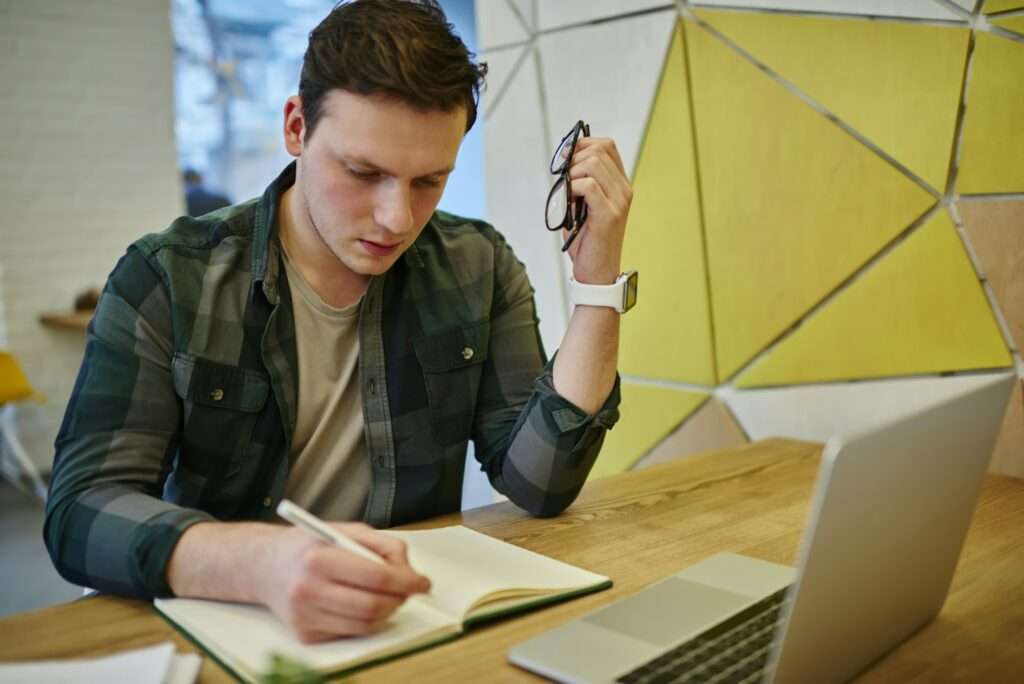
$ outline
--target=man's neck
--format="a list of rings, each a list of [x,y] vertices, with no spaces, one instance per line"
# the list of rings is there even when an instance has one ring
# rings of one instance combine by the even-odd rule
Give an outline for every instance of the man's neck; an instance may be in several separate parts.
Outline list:
[[[335,308],[342,308],[357,302],[367,289],[370,278],[354,272],[341,262],[327,246],[311,223],[301,197],[293,185],[281,195],[277,217],[281,242],[292,263],[307,281],[317,295],[327,304]]]

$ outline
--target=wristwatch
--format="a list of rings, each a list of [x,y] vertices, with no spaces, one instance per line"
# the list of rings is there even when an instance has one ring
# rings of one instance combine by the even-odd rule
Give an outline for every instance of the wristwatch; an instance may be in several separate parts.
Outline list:
[[[612,308],[621,314],[627,312],[635,306],[637,299],[638,271],[632,270],[620,274],[612,285],[598,285],[581,283],[570,277],[570,296],[574,305],[602,306]]]

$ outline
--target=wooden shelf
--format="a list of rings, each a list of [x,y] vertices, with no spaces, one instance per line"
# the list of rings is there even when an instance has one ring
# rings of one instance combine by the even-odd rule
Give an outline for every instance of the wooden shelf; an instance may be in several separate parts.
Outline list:
[[[94,310],[85,310],[83,311],[61,313],[44,313],[39,316],[39,320],[42,325],[58,328],[85,331],[94,313]]]

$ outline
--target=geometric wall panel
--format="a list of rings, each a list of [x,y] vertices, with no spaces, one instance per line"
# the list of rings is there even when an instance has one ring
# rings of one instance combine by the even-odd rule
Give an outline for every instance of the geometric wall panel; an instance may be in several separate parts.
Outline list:
[[[506,238],[519,260],[524,263],[531,282],[538,294],[535,298],[543,343],[549,357],[559,344],[566,328],[568,317],[563,291],[565,279],[559,250],[560,237],[546,230],[543,217],[544,204],[550,187],[548,168],[551,152],[545,139],[534,51],[529,48],[529,53],[516,71],[496,108],[488,114],[484,126],[488,219]],[[513,54],[518,50],[502,50],[494,53]]]
[[[520,63],[524,56],[524,52],[530,49],[527,45],[492,50],[480,55],[480,59],[487,64],[488,69],[487,78],[487,86],[480,94],[478,106],[478,116],[483,117],[487,116],[495,105],[499,104],[509,80],[514,74],[516,67],[523,68],[526,63]]]
[[[746,437],[728,410],[718,399],[711,397],[673,433],[635,464],[634,469],[638,469],[686,456],[723,450],[731,448],[747,443]]]
[[[990,468],[991,471],[1009,475],[1020,478],[1024,478],[1024,380],[1018,382],[1011,397],[1009,406],[995,448]]]
[[[950,20],[962,18],[953,11],[945,8],[933,0],[695,0],[691,4],[699,6],[724,6],[752,8],[761,8],[773,10],[793,10],[881,17],[900,17]]]
[[[701,12],[696,14],[788,81],[941,192],[945,189],[970,30],[962,25],[932,25],[895,22],[871,22],[859,19],[746,12]]]
[[[627,470],[648,451],[660,442],[707,399],[708,395],[662,387],[623,381],[620,386],[622,399],[620,419],[613,429],[607,432],[600,454],[588,478],[595,479]]]
[[[588,25],[542,35],[538,38],[550,137],[549,145],[552,149],[577,120],[584,119],[590,126],[594,136],[614,138],[628,176],[632,177],[640,144],[677,18],[675,11],[669,10],[598,24]]]
[[[713,386],[716,382],[713,361],[705,265],[688,98],[682,32],[677,28],[667,57],[634,178],[634,198],[630,211],[622,260],[624,267],[639,270],[644,300],[621,321],[619,368],[623,374]]]
[[[944,401],[970,392],[1006,374],[1002,372],[893,380],[831,383],[792,387],[733,391],[727,398],[727,404],[752,440],[782,436],[823,443],[835,434],[848,434],[872,428],[881,422],[902,417]]]
[[[737,384],[742,387],[763,386],[1006,367],[1013,363],[983,290],[948,214],[941,210],[878,263],[864,273],[743,374]]]
[[[960,201],[958,208],[971,244],[981,263],[981,267],[992,289],[1016,349],[1020,350],[1024,344],[1024,200],[986,201]]]
[[[1024,111],[1024,43],[978,31],[967,96],[959,174],[956,181],[960,194],[1024,192]]]
[[[586,22],[657,7],[663,7],[671,3],[666,0],[556,0],[539,0],[537,4],[539,30],[546,30],[557,27]]]
[[[1024,0],[985,0],[984,6],[983,8],[985,13],[991,13],[1024,8]]]
[[[1024,35],[1024,15],[1017,15],[1009,17],[1001,18],[993,17],[988,20],[993,25],[1012,31],[1018,34]]]
[[[529,35],[521,20],[505,0],[492,0],[476,3],[475,13],[478,39],[478,47],[482,50],[486,50],[496,46],[506,45],[529,40]]]
[[[718,377],[727,379],[931,206],[933,197],[704,29],[684,23],[690,62],[709,264]]]

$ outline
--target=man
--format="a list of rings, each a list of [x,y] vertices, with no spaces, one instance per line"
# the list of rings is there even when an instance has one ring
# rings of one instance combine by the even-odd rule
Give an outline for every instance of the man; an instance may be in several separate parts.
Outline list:
[[[194,169],[186,169],[183,173],[183,180],[185,185],[186,207],[187,216],[197,217],[230,205],[229,200],[223,195],[211,192],[205,188],[202,175]]]
[[[278,524],[272,511],[286,495],[323,517],[387,526],[458,510],[465,451],[469,438],[493,486],[534,515],[556,515],[575,499],[598,453],[605,430],[617,420],[618,311],[604,306],[577,306],[555,360],[545,364],[529,281],[503,238],[488,225],[435,211],[464,134],[473,123],[483,73],[432,2],[361,0],[337,7],[311,34],[298,92],[284,107],[284,145],[296,159],[261,197],[203,220],[183,219],[131,246],[110,277],[90,328],[85,359],[59,436],[44,536],[57,569],[72,582],[133,596],[190,596],[265,604],[307,642],[377,629],[409,595],[427,590],[430,582],[409,567],[402,544],[360,523],[339,523],[342,530],[386,559],[383,565],[317,542],[303,531]],[[586,202],[590,218],[570,251],[576,281],[599,286],[616,282],[631,191],[613,142],[589,137],[579,143],[570,171],[573,193]]]

